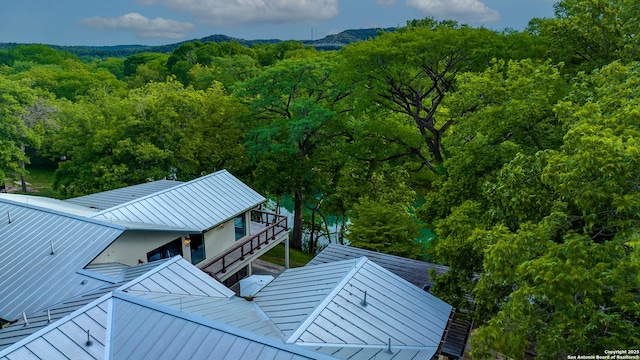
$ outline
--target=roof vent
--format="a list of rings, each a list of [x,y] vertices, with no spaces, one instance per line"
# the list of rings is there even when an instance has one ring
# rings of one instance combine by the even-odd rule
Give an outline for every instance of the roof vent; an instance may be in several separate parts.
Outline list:
[[[393,353],[391,349],[391,338],[388,339],[388,344],[387,353],[391,354]]]
[[[52,321],[51,316],[50,309],[47,309],[47,313],[48,323],[50,323]]]
[[[25,326],[29,325],[29,323],[25,312],[23,312],[22,315],[23,315],[23,319],[25,324],[23,325]]]
[[[367,292],[365,289],[364,293],[364,297],[360,304],[364,307],[366,307],[368,305],[367,302]]]
[[[11,224],[13,220],[12,219],[11,214],[9,209],[7,212],[8,219],[8,223]]]
[[[85,344],[87,345],[85,346],[91,346],[92,344],[90,332],[90,330],[87,330],[87,340]]]
[[[54,249],[52,240],[50,240],[50,253],[51,255],[55,254],[55,250]]]

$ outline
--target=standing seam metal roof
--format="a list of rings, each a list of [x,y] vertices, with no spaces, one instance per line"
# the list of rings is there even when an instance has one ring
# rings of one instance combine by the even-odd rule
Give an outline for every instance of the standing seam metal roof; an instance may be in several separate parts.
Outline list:
[[[161,225],[180,228],[196,228],[202,231],[208,230],[226,221],[263,203],[266,199],[225,170],[217,172],[129,202],[104,210],[92,215],[94,218]]]
[[[307,265],[315,265],[319,264],[358,258],[365,256],[372,261],[406,280],[421,288],[433,286],[428,272],[432,269],[441,275],[447,271],[449,267],[440,265],[377,252],[344,245],[334,244],[330,244],[311,260]]]
[[[104,281],[79,274],[75,271],[84,267],[123,233],[124,227],[114,225],[91,219],[10,201],[5,199],[0,199],[0,212],[4,217],[0,223],[0,274],[2,274],[2,284],[0,288],[0,319],[13,320],[21,316],[22,312],[31,313],[45,308],[81,293],[106,285]],[[55,252],[51,255],[51,243]]]
[[[436,352],[452,309],[449,305],[376,264],[364,257],[362,258],[287,270],[255,296],[256,301],[283,331],[288,336],[286,342],[317,349],[328,347],[333,352],[340,352],[347,348],[372,349],[374,355],[386,349],[390,338],[393,347],[403,352],[402,358],[417,355],[431,357]],[[328,292],[329,285],[314,288],[314,284],[324,281],[325,274],[333,271],[343,274],[340,278],[329,276],[334,287]],[[305,279],[310,286],[300,286],[300,279]],[[362,304],[366,290],[366,305]],[[362,353],[354,358],[361,358]]]
[[[110,284],[94,290],[66,299],[61,303],[53,305],[46,310],[36,312],[27,314],[28,323],[27,325],[21,317],[15,324],[0,330],[0,351],[25,338],[56,321],[66,316],[91,302],[148,272],[152,269],[168,261],[175,261],[177,259],[165,259],[132,267],[111,263],[99,267],[89,266],[84,270],[77,270],[91,277],[102,277]],[[91,268],[97,268],[98,273],[94,272]],[[112,269],[105,272],[101,270]],[[113,270],[118,269],[116,274]]]
[[[182,181],[164,180],[160,180],[152,182],[129,186],[123,188],[105,191],[93,194],[72,198],[65,200],[67,202],[95,209],[102,210],[114,207],[136,199],[174,187],[183,183]]]
[[[0,352],[0,359],[5,360],[17,358],[57,358],[80,359],[88,358],[103,359],[173,359],[178,358],[244,360],[291,360],[312,359],[323,360],[336,358],[298,347],[282,343],[281,341],[231,327],[221,323],[183,312],[120,292],[111,292]],[[87,329],[90,335],[91,345],[87,344]]]

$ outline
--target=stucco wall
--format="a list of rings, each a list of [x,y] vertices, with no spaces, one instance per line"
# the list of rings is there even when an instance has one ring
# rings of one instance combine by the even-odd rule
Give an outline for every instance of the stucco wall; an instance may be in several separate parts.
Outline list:
[[[236,244],[235,235],[234,220],[232,219],[217,227],[209,231],[204,234],[206,258],[207,259],[196,265],[204,264],[223,252]],[[243,239],[247,238],[250,232],[250,212],[245,213],[245,218],[247,226],[247,235]]]
[[[187,261],[191,262],[191,251],[190,246],[185,244],[184,239],[188,234],[180,233],[154,232],[126,231],[119,238],[100,254],[97,258],[92,261],[92,264],[103,263],[116,262],[132,266],[138,265],[139,261],[147,262],[147,253],[172,241],[177,238],[181,238],[183,256]],[[234,221],[232,219],[205,233],[204,235],[206,259],[199,264],[204,264],[223,252],[230,247],[236,244],[235,236]],[[247,235],[243,239],[250,235],[250,212],[246,212],[245,216],[247,227]]]
[[[179,237],[183,239],[184,234],[176,233],[154,232],[139,232],[126,231],[119,238],[100,254],[97,258],[92,261],[92,264],[103,263],[116,262],[131,266],[138,265],[139,261],[147,262],[147,253],[157,248],[170,242]],[[184,241],[181,241],[182,245],[183,257],[190,262],[190,248],[184,245]]]

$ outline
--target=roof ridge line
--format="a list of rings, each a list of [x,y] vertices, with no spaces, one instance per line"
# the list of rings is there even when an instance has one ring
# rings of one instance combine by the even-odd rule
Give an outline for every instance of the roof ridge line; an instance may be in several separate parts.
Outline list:
[[[337,359],[329,355],[322,354],[306,348],[290,344],[284,343],[277,339],[233,326],[218,320],[209,319],[205,317],[189,312],[185,312],[160,303],[138,297],[134,295],[119,291],[113,291],[111,296],[115,299],[121,300],[178,318],[204,326],[242,338],[276,348],[283,351],[288,351],[292,353],[320,360],[325,359]]]
[[[72,320],[74,318],[91,308],[107,300],[111,297],[113,292],[111,291],[94,300],[63,317],[50,323],[44,327],[22,339],[1,350],[0,349],[0,354],[8,354],[30,342],[57,327]]]
[[[330,344],[326,343],[306,342],[296,343],[296,345],[303,347],[318,347],[341,348],[356,348],[379,349],[388,349],[388,344],[381,344],[377,345],[371,344]],[[404,350],[425,350],[427,351],[436,349],[437,351],[438,346],[408,346],[396,344],[391,344],[392,349],[394,348]]]
[[[113,291],[123,291],[132,286],[138,283],[144,279],[148,278],[153,275],[173,264],[177,262],[182,258],[179,254],[166,261],[162,264],[144,273],[115,289]]]
[[[325,297],[322,301],[318,303],[314,309],[307,316],[296,328],[285,341],[287,343],[294,343],[294,339],[300,336],[303,331],[309,326],[326,306],[326,305],[332,301],[339,292],[368,261],[368,257],[364,256],[356,259],[354,267],[348,272]],[[347,261],[354,261],[352,260],[344,260]]]
[[[129,201],[116,206],[101,210],[91,215],[92,219],[93,218],[100,216],[106,213],[141,201],[162,194],[203,180],[220,174],[224,172],[229,172],[225,169],[223,169],[189,181],[180,183],[175,186],[135,199]]]
[[[97,219],[92,216],[94,215],[86,216],[78,215],[62,211],[31,204],[8,199],[0,197],[0,202],[4,202],[10,205],[24,207],[29,209],[43,212],[48,213],[59,216],[65,217],[90,223],[97,225],[113,228],[119,230],[127,230],[124,226],[112,223],[104,219]],[[17,220],[14,217],[13,221]]]

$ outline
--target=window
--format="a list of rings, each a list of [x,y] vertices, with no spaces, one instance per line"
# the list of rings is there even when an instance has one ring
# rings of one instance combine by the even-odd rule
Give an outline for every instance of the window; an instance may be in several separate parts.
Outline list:
[[[176,255],[182,255],[182,247],[181,238],[178,238],[154,250],[147,253],[147,261],[150,262],[158,260],[172,257]]]
[[[202,261],[206,258],[204,243],[202,234],[189,234],[190,241],[191,261],[194,265]]]
[[[246,219],[244,214],[242,214],[237,216],[234,220],[235,233],[235,237],[236,241],[245,236],[247,232],[246,229]]]

